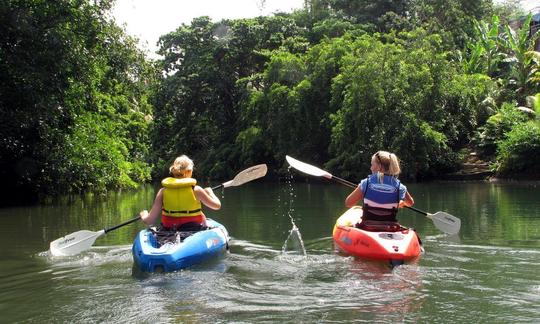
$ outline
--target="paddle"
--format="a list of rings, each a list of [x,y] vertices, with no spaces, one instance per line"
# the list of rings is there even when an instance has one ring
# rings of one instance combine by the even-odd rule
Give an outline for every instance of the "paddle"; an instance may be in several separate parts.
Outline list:
[[[50,243],[50,251],[53,256],[66,256],[75,255],[87,250],[92,246],[96,239],[111,231],[132,223],[140,219],[140,215],[121,224],[95,232],[87,230],[78,231],[57,239]],[[221,187],[228,188],[226,187],[238,186],[250,181],[263,177],[267,172],[267,168],[266,164],[260,164],[244,170],[237,174],[234,179],[221,184],[211,189],[215,190]]]
[[[50,243],[50,251],[53,256],[69,256],[78,254],[88,249],[92,246],[96,239],[111,231],[132,223],[140,219],[140,215],[121,224],[95,232],[87,230],[78,231],[57,239]]]
[[[425,216],[434,222],[435,227],[444,232],[450,234],[456,234],[459,232],[461,224],[461,220],[454,216],[445,212],[439,211],[433,214],[417,209],[418,208],[404,206]],[[344,179],[334,176],[328,172],[314,166],[295,159],[287,155],[286,159],[290,166],[300,171],[313,176],[324,177],[338,182],[355,189],[357,185]]]
[[[251,167],[242,171],[235,176],[233,180],[228,181],[218,186],[212,187],[212,191],[222,187],[226,188],[233,186],[238,186],[250,181],[260,178],[266,175],[267,171],[267,164],[260,164]]]

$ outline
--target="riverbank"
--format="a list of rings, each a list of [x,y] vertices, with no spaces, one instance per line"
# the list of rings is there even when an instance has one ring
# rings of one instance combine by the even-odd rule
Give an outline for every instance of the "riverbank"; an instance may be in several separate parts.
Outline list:
[[[460,170],[455,172],[443,175],[441,179],[445,180],[464,181],[468,180],[473,181],[484,180],[488,180],[493,177],[494,177],[495,173],[491,170],[489,162],[481,159],[476,152],[469,152],[464,155]]]
[[[464,157],[459,170],[455,172],[443,175],[439,178],[443,180],[454,181],[478,181],[501,182],[511,182],[516,181],[520,182],[525,181],[534,181],[532,182],[540,181],[540,174],[515,174],[504,176],[499,175],[494,171],[493,171],[491,166],[493,162],[483,160],[478,156],[476,152],[468,152]]]

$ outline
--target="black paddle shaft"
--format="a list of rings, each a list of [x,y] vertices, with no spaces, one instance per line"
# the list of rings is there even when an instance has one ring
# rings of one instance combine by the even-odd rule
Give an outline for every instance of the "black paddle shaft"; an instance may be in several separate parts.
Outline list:
[[[105,231],[103,232],[107,233],[114,230],[119,228],[137,221],[142,217],[138,216],[137,217],[120,224],[103,230]]]

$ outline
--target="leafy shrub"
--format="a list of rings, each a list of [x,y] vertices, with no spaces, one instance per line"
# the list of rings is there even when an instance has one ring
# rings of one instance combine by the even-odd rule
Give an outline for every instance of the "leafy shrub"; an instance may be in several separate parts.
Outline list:
[[[507,134],[512,128],[512,127],[518,123],[524,122],[528,119],[523,113],[516,109],[516,105],[509,103],[504,103],[498,112],[489,118],[484,126],[480,127],[475,138],[476,145],[479,153],[482,157],[489,159],[495,157],[497,150],[498,142],[503,140],[509,135]]]
[[[78,118],[73,133],[67,136],[62,147],[52,148],[50,158],[49,169],[46,173],[51,174],[50,183],[44,183],[45,187],[55,188],[56,193],[71,192],[77,193],[87,191],[103,192],[111,188],[133,188],[137,186],[137,182],[147,181],[150,177],[150,168],[145,162],[139,161],[130,162],[129,157],[129,152],[121,137],[120,128],[105,117],[90,113],[86,113]]]
[[[540,124],[533,122],[526,122],[515,125],[511,131],[507,134],[506,138],[499,143],[497,161],[498,165],[497,172],[501,175],[517,174],[538,176],[540,173]]]

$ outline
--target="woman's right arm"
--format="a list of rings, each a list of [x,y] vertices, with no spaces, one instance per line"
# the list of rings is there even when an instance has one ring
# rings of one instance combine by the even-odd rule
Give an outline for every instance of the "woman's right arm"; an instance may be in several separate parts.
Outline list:
[[[154,224],[161,214],[163,203],[163,189],[160,189],[156,195],[154,202],[150,211],[144,210],[140,212],[141,219],[145,224],[149,226]]]
[[[363,200],[363,193],[359,186],[355,188],[354,191],[349,194],[345,201],[345,204],[347,208],[350,208],[356,205],[358,202]]]

